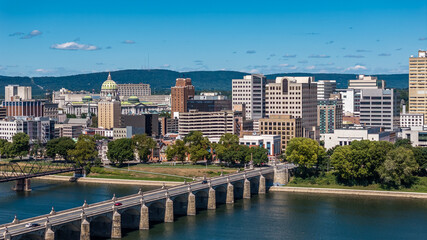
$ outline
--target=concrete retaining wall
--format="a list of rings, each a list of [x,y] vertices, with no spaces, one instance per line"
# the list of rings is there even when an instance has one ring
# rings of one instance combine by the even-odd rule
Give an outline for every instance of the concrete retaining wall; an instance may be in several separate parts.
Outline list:
[[[405,192],[385,191],[363,190],[343,189],[321,188],[297,187],[284,187],[274,186],[269,189],[269,191],[274,192],[287,192],[308,193],[331,194],[351,195],[368,196],[394,197],[404,198],[408,198],[427,199],[427,193]]]

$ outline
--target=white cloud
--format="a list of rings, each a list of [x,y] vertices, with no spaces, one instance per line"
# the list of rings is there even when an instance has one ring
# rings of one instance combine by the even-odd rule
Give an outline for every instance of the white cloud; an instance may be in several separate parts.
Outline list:
[[[280,67],[286,67],[290,66],[290,64],[279,64]]]
[[[172,66],[169,64],[164,64],[159,67],[161,68],[169,68]]]
[[[313,54],[308,57],[310,58],[331,58],[329,57],[331,56],[322,54],[318,55],[315,55]]]
[[[96,46],[87,44],[81,44],[74,42],[65,42],[67,43],[58,44],[54,44],[50,47],[51,49],[66,50],[84,50],[89,51],[93,50],[97,50],[101,49]]]
[[[121,43],[125,44],[135,44],[136,42],[132,40],[126,40]]]
[[[261,72],[257,69],[252,69],[248,72],[251,73],[258,73]]]
[[[32,31],[28,34],[26,35],[21,37],[21,39],[28,39],[38,36],[42,34],[42,32],[38,30],[34,30]]]
[[[50,70],[39,68],[41,69],[36,69],[35,72],[40,73],[46,73],[50,72]]]
[[[304,69],[308,70],[312,70],[316,68],[316,67],[312,65],[313,66],[308,66]]]
[[[354,65],[356,66],[346,68],[345,71],[358,70],[367,70],[367,67],[366,67],[362,65]]]

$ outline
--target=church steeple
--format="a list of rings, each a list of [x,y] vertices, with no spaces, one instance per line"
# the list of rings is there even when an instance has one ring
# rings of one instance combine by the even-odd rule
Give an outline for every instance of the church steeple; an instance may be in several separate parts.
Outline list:
[[[110,72],[109,73],[107,80],[112,80]]]

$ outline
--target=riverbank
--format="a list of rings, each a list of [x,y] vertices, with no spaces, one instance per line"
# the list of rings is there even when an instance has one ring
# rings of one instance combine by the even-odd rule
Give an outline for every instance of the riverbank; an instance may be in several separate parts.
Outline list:
[[[77,179],[77,182],[88,183],[114,184],[130,185],[147,186],[163,186],[163,184],[168,187],[175,186],[183,183],[182,182],[164,181],[137,180],[121,179],[101,178],[83,177]],[[38,177],[38,179],[48,180],[63,181],[69,181],[70,177],[70,176],[49,175],[51,176],[48,176]]]
[[[268,190],[274,192],[283,192],[306,193],[330,194],[348,195],[369,196],[394,197],[404,198],[427,199],[427,193],[409,192],[387,191],[363,190],[348,189],[326,188],[299,187],[277,186],[273,186]]]

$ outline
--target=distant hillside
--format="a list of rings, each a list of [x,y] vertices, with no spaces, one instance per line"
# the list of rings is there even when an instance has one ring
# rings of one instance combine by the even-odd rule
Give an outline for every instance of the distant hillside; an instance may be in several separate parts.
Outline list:
[[[154,94],[157,92],[164,92],[175,84],[175,79],[179,77],[187,77],[191,78],[197,90],[231,90],[231,80],[241,78],[249,73],[230,71],[205,71],[179,72],[167,70],[122,70],[120,71],[111,72],[112,79],[118,83],[146,83],[150,84]],[[4,86],[10,84],[16,84],[28,86],[32,86],[34,96],[44,94],[46,90],[57,90],[63,87],[72,90],[85,90],[99,92],[102,84],[108,76],[108,72],[100,72],[98,73],[82,74],[69,76],[55,77],[34,77],[33,81],[28,77],[14,77],[0,76],[0,95],[4,97]],[[277,76],[314,76],[316,80],[337,80],[337,88],[346,88],[349,79],[355,79],[356,74],[300,73],[278,73],[276,74],[266,75],[268,79],[273,79]],[[408,88],[408,74],[391,74],[389,75],[373,75],[387,81],[387,87],[396,88]]]

